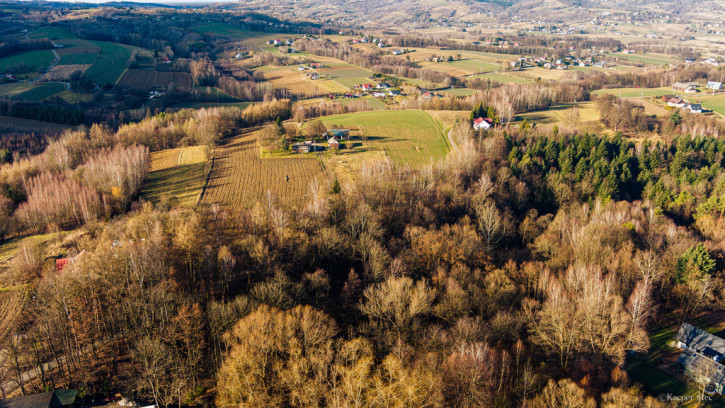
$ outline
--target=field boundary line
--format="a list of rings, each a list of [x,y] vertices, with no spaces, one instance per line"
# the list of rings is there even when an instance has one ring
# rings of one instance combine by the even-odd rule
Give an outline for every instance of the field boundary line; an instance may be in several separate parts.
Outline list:
[[[210,151],[211,156],[207,162],[209,168],[205,175],[204,182],[202,189],[198,196],[197,201],[194,207],[198,207],[202,200],[204,196],[207,189],[214,166],[215,156],[215,152],[216,148]]]

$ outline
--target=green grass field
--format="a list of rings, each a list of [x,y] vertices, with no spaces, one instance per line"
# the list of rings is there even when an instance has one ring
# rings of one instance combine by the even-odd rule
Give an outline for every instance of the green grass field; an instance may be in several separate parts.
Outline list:
[[[93,43],[101,49],[101,52],[93,65],[84,73],[83,77],[89,79],[94,80],[101,86],[108,84],[115,84],[126,69],[126,64],[131,54],[131,48],[119,44],[100,41],[93,41]]]
[[[675,94],[671,88],[614,88],[612,89],[602,89],[594,91],[593,94],[597,94],[595,95],[606,93],[614,95],[620,97],[639,97],[643,95],[644,97],[655,96],[670,95]]]
[[[98,54],[88,52],[90,53],[84,53],[70,54],[62,55],[59,62],[60,65],[84,65],[93,64],[98,58]]]
[[[448,89],[444,89],[439,92],[444,93],[455,96],[469,96],[474,94],[475,92],[474,90],[467,88],[452,88]]]
[[[349,114],[335,115],[322,118],[323,122],[326,126],[336,125],[353,129],[361,129],[363,135],[371,147],[383,149],[392,162],[399,165],[415,165],[426,164],[443,158],[449,152],[449,145],[440,123],[425,111],[410,110],[408,111],[383,111],[361,112]]]
[[[485,73],[499,70],[499,65],[474,59],[463,59],[458,61],[446,62],[441,62],[430,65],[428,68],[444,71],[450,71],[449,66],[462,71],[466,71],[472,74],[475,73]]]
[[[30,90],[15,95],[12,99],[18,100],[35,101],[41,101],[45,99],[65,91],[65,86],[61,83],[47,83],[36,87]]]
[[[0,84],[0,97],[6,97],[10,98],[16,95],[32,89],[36,86],[34,84],[24,83],[10,83],[8,84]]]
[[[37,121],[28,119],[4,116],[0,116],[0,127],[5,126],[11,126],[18,129],[36,130],[38,129],[59,130],[63,130],[71,128],[70,126],[66,125],[48,122]]]
[[[277,37],[278,36],[284,36],[284,34],[278,34],[262,32],[258,32],[245,30],[226,24],[205,24],[203,25],[199,25],[189,28],[189,30],[203,35],[212,35],[225,36],[244,42],[253,43],[261,47],[269,40]],[[271,51],[276,51],[276,47],[275,49]]]
[[[28,34],[28,37],[32,39],[48,38],[53,40],[58,39],[70,39],[77,38],[68,28],[64,27],[44,27],[39,29]]]
[[[649,65],[659,66],[673,63],[677,61],[676,57],[667,55],[659,54],[633,54],[613,53],[609,55],[623,58],[633,62]]]
[[[62,233],[47,233],[45,234],[29,235],[14,237],[1,242],[0,245],[0,265],[5,263],[14,256],[17,251],[23,244],[36,245],[41,245]]]
[[[13,73],[13,67],[21,65],[32,67],[35,71],[40,72],[44,70],[54,61],[55,57],[51,50],[36,50],[34,51],[30,51],[13,54],[9,56],[0,59],[0,72],[6,72]]]
[[[718,95],[688,95],[687,100],[694,103],[701,103],[704,108],[711,110],[725,116],[725,94],[720,94]]]
[[[182,148],[170,149],[152,153],[151,160],[151,169],[146,178],[141,194],[144,199],[153,202],[158,202],[163,196],[167,196],[180,205],[190,207],[195,205],[202,190],[205,179],[205,168],[208,157],[208,149],[204,146],[193,146]]]
[[[485,74],[479,75],[469,78],[479,78],[484,80],[488,79],[489,80],[503,83],[526,84],[533,83],[534,81],[527,78],[523,78],[511,75],[500,73],[487,73]]]

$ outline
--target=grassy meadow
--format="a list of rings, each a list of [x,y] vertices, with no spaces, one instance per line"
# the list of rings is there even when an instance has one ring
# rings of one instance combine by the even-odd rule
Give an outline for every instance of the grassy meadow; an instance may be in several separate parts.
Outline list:
[[[444,157],[449,151],[449,145],[441,124],[427,112],[414,110],[406,111],[381,111],[361,112],[329,116],[321,119],[326,126],[338,126],[353,129],[353,134],[358,136],[357,141],[362,140],[363,145],[384,150],[391,161],[398,165],[415,165],[426,164]]]
[[[35,51],[30,51],[15,53],[3,58],[0,58],[0,73],[13,73],[14,67],[23,66],[27,66],[33,68],[35,72],[41,72],[46,69],[54,61],[55,57],[52,51],[48,50],[33,50]]]
[[[61,92],[65,91],[65,85],[61,83],[46,83],[26,91],[13,96],[13,99],[19,100],[36,101],[41,101],[57,94]]]

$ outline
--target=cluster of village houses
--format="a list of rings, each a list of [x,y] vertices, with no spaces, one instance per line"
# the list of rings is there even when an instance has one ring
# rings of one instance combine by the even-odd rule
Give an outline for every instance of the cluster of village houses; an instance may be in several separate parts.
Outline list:
[[[684,98],[676,95],[665,95],[661,98],[669,106],[675,108],[680,108],[688,111],[692,113],[702,113],[706,111],[700,103],[691,103]],[[700,92],[700,84],[697,82],[677,82],[672,85],[672,89],[676,91],[688,94],[695,94]],[[710,90],[714,93],[723,90],[723,82],[710,81],[705,85],[706,89]]]

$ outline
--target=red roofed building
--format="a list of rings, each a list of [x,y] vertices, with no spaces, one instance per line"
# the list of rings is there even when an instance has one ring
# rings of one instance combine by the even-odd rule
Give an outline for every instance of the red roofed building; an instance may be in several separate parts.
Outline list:
[[[85,252],[85,250],[80,253],[74,257],[62,258],[56,259],[56,273],[58,273],[62,271],[77,260],[79,256]]]
[[[487,118],[479,118],[481,117],[474,119],[473,124],[473,126],[475,130],[479,130],[484,129],[484,130],[489,129],[492,127],[493,123],[491,119]]]

